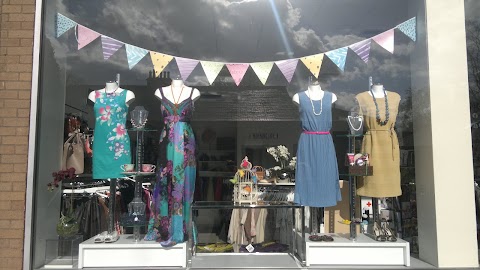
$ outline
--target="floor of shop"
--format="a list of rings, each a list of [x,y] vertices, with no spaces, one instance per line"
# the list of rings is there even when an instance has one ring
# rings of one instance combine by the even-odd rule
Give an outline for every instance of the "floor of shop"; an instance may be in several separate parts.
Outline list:
[[[419,260],[415,258],[411,257],[411,267],[399,266],[355,266],[351,265],[341,266],[317,266],[303,267],[288,254],[264,255],[266,254],[258,255],[249,255],[242,256],[236,255],[219,255],[215,256],[209,255],[198,255],[192,259],[192,270],[199,269],[226,269],[230,270],[235,269],[244,269],[248,268],[249,270],[258,269],[379,269],[435,269],[435,267]]]

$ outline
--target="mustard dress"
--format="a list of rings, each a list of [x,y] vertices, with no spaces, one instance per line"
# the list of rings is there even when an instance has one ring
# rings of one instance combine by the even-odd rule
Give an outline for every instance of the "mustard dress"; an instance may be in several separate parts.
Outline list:
[[[389,121],[383,126],[378,123],[376,119],[376,107],[373,98],[369,92],[362,92],[356,96],[359,107],[359,112],[364,118],[364,127],[367,130],[363,138],[362,149],[362,153],[368,153],[370,165],[373,166],[373,176],[359,177],[357,181],[357,195],[376,198],[389,197],[396,197],[401,195],[400,156],[398,138],[394,128],[401,98],[399,94],[390,91],[386,91],[389,109]],[[380,115],[381,122],[385,120],[386,107],[384,98],[376,98]]]

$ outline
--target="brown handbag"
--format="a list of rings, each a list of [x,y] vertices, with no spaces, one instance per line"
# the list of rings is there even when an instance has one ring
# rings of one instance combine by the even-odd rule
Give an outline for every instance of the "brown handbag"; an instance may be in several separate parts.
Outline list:
[[[69,137],[64,144],[63,150],[62,171],[73,167],[75,170],[75,174],[80,174],[84,172],[84,146],[81,133],[75,133]]]

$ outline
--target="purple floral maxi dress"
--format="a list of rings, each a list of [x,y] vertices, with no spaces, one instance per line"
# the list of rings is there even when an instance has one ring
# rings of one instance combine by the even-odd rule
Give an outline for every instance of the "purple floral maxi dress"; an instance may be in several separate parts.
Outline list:
[[[157,165],[157,181],[154,190],[153,197],[152,216],[149,223],[148,232],[144,240],[168,241],[170,238],[177,243],[185,242],[187,235],[187,227],[190,221],[190,211],[195,187],[196,169],[195,146],[195,139],[193,131],[190,125],[190,121],[194,107],[191,96],[177,105],[165,98],[161,89],[162,101],[161,109],[164,121],[164,127],[160,139],[160,150]]]
[[[126,104],[126,90],[117,89],[114,93],[109,94],[102,90],[95,91],[95,102],[94,106],[95,118],[93,153],[93,179],[99,179],[116,178],[125,177],[122,174],[121,165],[131,163],[130,140],[125,127],[126,119],[128,108]]]

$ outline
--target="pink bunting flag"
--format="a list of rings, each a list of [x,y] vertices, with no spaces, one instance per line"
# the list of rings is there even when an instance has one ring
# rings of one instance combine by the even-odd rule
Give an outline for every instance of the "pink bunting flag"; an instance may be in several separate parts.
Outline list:
[[[290,83],[292,79],[298,63],[298,59],[290,59],[286,60],[276,61],[275,63],[282,73],[288,82],[289,83]]]
[[[199,62],[199,60],[192,59],[179,57],[175,57],[177,65],[179,69],[181,76],[183,80],[187,80],[187,79],[190,75]]]
[[[78,50],[82,49],[82,48],[90,43],[96,39],[100,36],[100,34],[92,30],[81,25],[78,25]]]
[[[395,52],[394,51],[394,29],[390,29],[372,38],[375,42],[391,53]]]
[[[231,63],[226,65],[233,79],[238,87],[243,78],[249,66],[249,64],[247,63],[237,63],[233,64]]]

